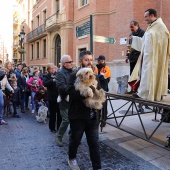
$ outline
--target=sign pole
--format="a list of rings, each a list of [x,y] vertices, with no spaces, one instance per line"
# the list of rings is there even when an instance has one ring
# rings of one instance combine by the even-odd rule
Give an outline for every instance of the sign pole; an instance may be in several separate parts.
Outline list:
[[[94,16],[90,15],[90,50],[92,53],[93,55],[93,17]]]

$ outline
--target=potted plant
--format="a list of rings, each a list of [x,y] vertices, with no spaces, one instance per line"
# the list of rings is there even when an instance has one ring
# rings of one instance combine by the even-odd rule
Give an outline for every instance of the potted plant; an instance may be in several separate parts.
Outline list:
[[[21,54],[27,53],[26,52],[26,50],[22,49],[21,49],[17,51]]]

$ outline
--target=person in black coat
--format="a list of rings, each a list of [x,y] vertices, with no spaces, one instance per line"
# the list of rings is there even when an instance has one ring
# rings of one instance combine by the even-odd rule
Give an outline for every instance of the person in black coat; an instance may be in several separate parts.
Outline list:
[[[71,169],[79,169],[78,165],[76,161],[77,150],[83,135],[85,132],[90,153],[90,157],[92,164],[94,170],[101,169],[101,164],[98,139],[99,141],[99,124],[100,110],[97,110],[89,108],[84,104],[85,97],[81,95],[79,91],[75,90],[74,84],[76,79],[76,72],[77,74],[76,70],[73,74],[72,72],[69,82],[69,91],[68,89],[70,99],[70,103],[68,113],[70,124],[71,134],[69,144],[69,159],[68,163]],[[80,68],[83,67],[88,67],[92,68],[92,53],[89,51],[82,51],[79,56]],[[97,89],[101,89],[99,80]],[[96,77],[96,80],[98,80],[98,77]],[[92,88],[91,86],[92,90],[95,90]]]
[[[59,129],[61,122],[62,121],[60,113],[59,104],[57,103],[58,91],[57,87],[56,86],[56,70],[57,72],[55,65],[53,63],[49,63],[47,67],[48,74],[47,72],[47,74],[43,76],[43,84],[46,88],[47,86],[47,99],[49,103],[49,110],[50,114],[49,123],[49,128],[51,131],[52,132],[56,132],[56,113],[57,115],[57,130]]]
[[[20,89],[17,85],[17,81],[15,80],[11,82],[12,84],[13,90],[14,88],[14,93],[12,97],[13,108],[14,110],[13,117],[18,118],[20,118],[20,116],[17,112],[16,106],[17,108],[18,102],[22,101],[21,100]]]
[[[128,62],[129,60],[130,64],[130,76],[131,74],[132,73],[135,66],[137,62],[138,58],[140,54],[140,52],[136,50],[132,49],[131,49],[130,53],[127,53],[127,57],[126,62]],[[133,21],[130,22],[130,28],[131,32],[129,36],[134,36],[143,37],[143,36],[145,32],[146,31],[142,30],[139,26],[139,23],[138,22],[133,20]],[[132,42],[131,38],[130,40],[129,38],[129,44],[133,43]]]
[[[21,94],[21,112],[24,113],[25,113],[25,110],[29,110],[28,105],[29,98],[30,94],[30,89],[27,85],[26,83],[28,79],[29,81],[29,75],[27,66],[26,68],[25,66],[22,70],[21,75],[18,79],[18,87],[20,88]]]

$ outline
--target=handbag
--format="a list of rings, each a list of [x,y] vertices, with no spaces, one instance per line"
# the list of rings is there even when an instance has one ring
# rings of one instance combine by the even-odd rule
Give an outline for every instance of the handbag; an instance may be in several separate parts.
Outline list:
[[[117,95],[118,94],[125,94],[127,92],[128,86],[128,82],[129,76],[127,75],[123,75],[125,76],[118,77],[116,78],[118,85]]]
[[[134,92],[137,92],[138,89],[140,84],[140,80],[135,80],[127,83],[131,86],[131,87]]]

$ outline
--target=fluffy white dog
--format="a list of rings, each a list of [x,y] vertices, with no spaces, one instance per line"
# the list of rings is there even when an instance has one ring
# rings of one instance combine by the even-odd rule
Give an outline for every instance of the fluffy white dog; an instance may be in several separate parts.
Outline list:
[[[46,123],[47,116],[48,108],[45,106],[40,106],[40,108],[38,110],[38,115],[36,116],[36,120],[41,123]]]
[[[86,97],[86,100],[85,98],[84,102],[87,107],[96,109],[100,110],[103,106],[102,104],[104,103],[106,99],[104,90],[102,89],[98,90],[97,88],[98,82],[97,83],[96,78],[91,68],[83,68],[79,70],[76,75],[77,78],[75,84],[75,89],[79,91],[81,95]]]

